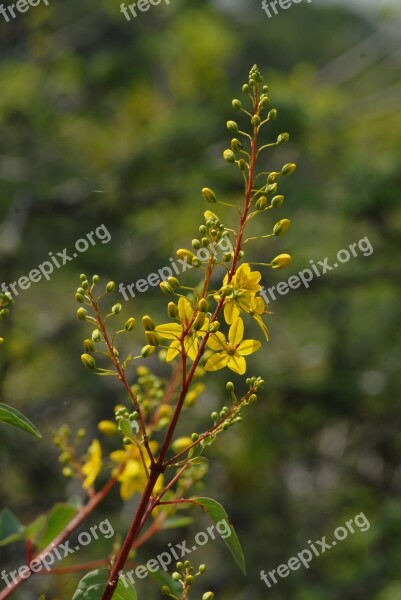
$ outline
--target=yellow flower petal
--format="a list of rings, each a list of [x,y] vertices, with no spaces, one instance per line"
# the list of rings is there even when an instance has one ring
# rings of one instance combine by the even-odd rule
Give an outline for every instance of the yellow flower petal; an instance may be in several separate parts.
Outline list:
[[[249,355],[255,352],[261,347],[261,343],[259,341],[255,340],[243,340],[239,345],[237,349],[237,353],[241,356],[244,356]]]
[[[210,371],[215,371],[223,368],[228,365],[227,364],[229,357],[230,356],[226,353],[216,353],[208,359],[205,366],[205,370]]]
[[[155,330],[158,335],[163,338],[170,339],[175,339],[179,338],[182,334],[182,327],[177,323],[167,323],[169,324],[164,324],[156,326]]]
[[[241,341],[243,337],[244,333],[244,329],[243,320],[239,317],[237,317],[231,326],[229,332],[228,337],[230,345],[234,346],[234,347],[238,345]]]
[[[239,309],[234,302],[230,301],[229,301],[225,303],[224,308],[224,317],[227,324],[231,325],[236,318],[240,315],[240,311]]]
[[[244,358],[243,357],[236,354],[237,355],[234,355],[228,356],[228,360],[227,365],[231,370],[241,375],[245,373],[246,371],[246,362]]]
[[[194,311],[193,310],[190,303],[187,298],[183,297],[180,297],[178,304],[179,317],[182,323],[185,324],[189,324],[192,319]]]
[[[93,485],[97,477],[101,470],[102,466],[102,451],[100,443],[96,438],[92,442],[88,450],[88,459],[82,467],[82,474],[86,476],[84,481],[82,485],[84,489],[87,489]]]
[[[222,351],[226,345],[226,341],[225,337],[221,332],[217,332],[217,333],[211,335],[209,339],[208,338],[207,346],[216,351]]]
[[[181,349],[181,344],[179,340],[176,340],[171,343],[167,352],[166,361],[169,362],[172,360],[180,353]]]

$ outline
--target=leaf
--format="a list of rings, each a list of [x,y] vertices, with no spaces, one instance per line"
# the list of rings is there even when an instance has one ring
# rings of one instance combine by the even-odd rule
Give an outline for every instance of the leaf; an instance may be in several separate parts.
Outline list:
[[[192,447],[188,454],[189,459],[190,458],[194,458],[200,456],[204,450],[204,446],[203,439],[201,442],[196,445]]]
[[[193,519],[190,517],[168,517],[163,523],[162,528],[163,530],[176,528],[183,527],[187,526],[193,522]]]
[[[39,550],[43,549],[52,542],[71,520],[75,516],[78,511],[76,507],[65,503],[59,503],[54,506],[48,514],[46,520],[43,533],[38,543]]]
[[[83,577],[79,583],[72,600],[99,600],[102,596],[107,584],[109,573],[107,569],[99,569],[89,573]],[[112,600],[137,600],[137,595],[135,589],[126,577],[123,584],[120,578]]]
[[[40,439],[42,436],[36,427],[21,413],[15,409],[7,405],[0,403],[0,421],[25,431],[29,433],[35,437]]]
[[[224,508],[216,501],[212,499],[204,497],[200,497],[196,498],[192,498],[193,501],[201,506],[204,511],[208,514],[212,521],[216,524],[224,520],[229,525],[231,532],[230,537],[222,538],[228,547],[234,558],[244,575],[246,574],[245,559],[240,543],[234,529]]]
[[[10,510],[6,508],[0,512],[0,547],[9,544],[13,542],[19,541],[24,538],[24,527],[17,518]]]

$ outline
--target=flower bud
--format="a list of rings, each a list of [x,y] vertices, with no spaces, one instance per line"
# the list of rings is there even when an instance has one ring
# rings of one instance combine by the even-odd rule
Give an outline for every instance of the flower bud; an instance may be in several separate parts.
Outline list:
[[[232,150],[230,149],[226,149],[223,154],[224,160],[226,160],[226,162],[233,163],[235,162],[235,156]]]
[[[199,571],[200,573],[204,573],[206,570],[206,566],[205,564],[201,564],[199,567]]]
[[[233,392],[234,390],[234,383],[232,382],[227,382],[226,386],[226,390],[229,392]]]
[[[166,585],[161,588],[162,594],[166,596],[170,596],[171,592],[170,593],[170,588]]]
[[[92,339],[94,342],[98,342],[101,341],[102,337],[102,335],[99,329],[94,329],[92,333]]]
[[[195,255],[190,251],[186,249],[178,249],[176,253],[179,258],[183,260],[187,259],[188,263],[192,265],[192,261]]]
[[[251,123],[254,127],[258,127],[260,125],[261,121],[261,119],[259,115],[254,115],[251,120]]]
[[[82,282],[86,280],[87,280],[87,278],[86,274],[80,274],[80,281]]]
[[[85,367],[89,368],[90,369],[94,369],[96,365],[96,363],[94,359],[91,355],[87,354],[82,354],[81,356],[81,360]]]
[[[273,233],[275,236],[279,236],[284,234],[287,230],[290,225],[291,225],[291,221],[288,219],[282,219],[275,224],[273,228]]]
[[[144,358],[150,357],[154,352],[155,351],[155,347],[150,345],[146,345],[142,348],[141,352],[141,356]]]
[[[117,424],[112,421],[107,420],[103,420],[98,423],[98,430],[105,435],[110,436],[115,435],[118,431]]]
[[[260,108],[262,109],[267,107],[269,103],[269,97],[267,96],[265,96],[261,98],[259,105]]]
[[[292,261],[292,257],[288,254],[281,254],[277,256],[271,261],[271,262],[270,266],[274,269],[279,269],[287,267]]]
[[[85,339],[84,342],[84,347],[87,352],[94,351],[95,347],[93,340],[89,339]]]
[[[274,121],[277,117],[277,110],[275,109],[271,109],[268,114],[268,118],[270,121]]]
[[[266,196],[261,196],[257,201],[255,204],[256,209],[260,211],[266,209],[267,205],[267,200]]]
[[[85,321],[86,319],[87,313],[88,315],[87,310],[82,307],[77,310],[77,316],[79,320]]]
[[[196,250],[200,249],[201,247],[201,243],[199,239],[193,239],[191,243],[192,247]]]
[[[287,176],[293,173],[296,169],[296,164],[292,163],[286,163],[288,164],[284,165],[281,171],[282,175]]]
[[[204,212],[204,217],[206,221],[210,220],[214,221],[218,221],[219,219],[219,217],[214,213],[208,210]]]
[[[171,276],[167,278],[168,285],[169,284],[173,289],[177,289],[180,288],[180,283],[178,279],[175,277]]]
[[[159,344],[159,339],[156,333],[152,331],[146,331],[145,333],[145,337],[148,344],[148,345],[153,346],[158,346]]]
[[[119,314],[120,313],[122,309],[122,306],[119,302],[112,307],[111,312],[115,315]]]
[[[242,105],[241,101],[237,99],[233,99],[232,102],[232,107],[236,110],[241,110],[242,106]]]
[[[177,572],[173,572],[172,577],[173,580],[175,581],[179,581],[181,579],[181,575]]]
[[[208,332],[212,333],[216,333],[219,329],[220,328],[220,324],[218,321],[214,321],[214,322],[210,324],[208,328]]]
[[[142,318],[142,324],[146,332],[147,331],[152,331],[154,330],[156,326],[152,319],[147,315],[144,315]]]
[[[202,595],[202,600],[213,600],[214,596],[214,593],[210,591],[209,591]]]
[[[276,195],[278,196],[273,197],[271,201],[271,206],[274,208],[276,208],[281,207],[284,201],[284,196],[280,195]]]
[[[168,305],[168,314],[170,318],[176,318],[178,315],[179,314],[178,307],[174,302],[169,302]]]
[[[266,192],[269,193],[275,194],[277,191],[278,187],[277,183],[271,183],[273,184],[269,184],[266,189]]]
[[[234,137],[231,141],[231,149],[235,152],[239,152],[243,147],[239,140],[235,138]]]
[[[76,301],[79,303],[84,303],[85,299],[85,298],[82,294],[76,293],[75,296]],[[5,310],[7,309],[2,309]],[[3,312],[2,310],[1,313]]]
[[[203,326],[205,322],[206,317],[204,312],[199,312],[197,315],[193,324],[193,328],[195,331],[199,331]]]
[[[268,175],[267,182],[269,184],[271,184],[276,182],[277,180],[277,174],[276,172],[272,172]]]
[[[250,90],[248,84],[244,84],[242,87],[242,92],[246,94],[248,94]]]
[[[136,319],[133,317],[132,317],[128,319],[125,325],[125,330],[128,331],[132,331],[135,327],[136,323]]]
[[[278,136],[277,141],[278,144],[285,144],[289,141],[289,137],[290,137],[288,133],[283,133]]]
[[[202,195],[205,200],[210,203],[216,203],[217,201],[216,196],[212,189],[206,187],[202,189]]]
[[[201,266],[202,262],[199,258],[195,257],[192,260],[192,266],[195,268],[199,268]]]
[[[115,283],[114,281],[110,281],[106,286],[106,291],[109,293],[113,292],[115,289]]]
[[[99,275],[93,275],[92,280],[93,284],[98,284],[100,280],[100,279]]]
[[[204,313],[207,312],[207,311],[209,307],[208,301],[204,298],[203,298],[199,301],[198,306],[198,308],[200,312]]]
[[[238,163],[238,165],[241,171],[245,171],[246,170],[248,166],[246,161],[244,159],[240,159]]]
[[[238,131],[238,126],[236,122],[231,120],[227,122],[227,128],[229,131],[234,133]]]

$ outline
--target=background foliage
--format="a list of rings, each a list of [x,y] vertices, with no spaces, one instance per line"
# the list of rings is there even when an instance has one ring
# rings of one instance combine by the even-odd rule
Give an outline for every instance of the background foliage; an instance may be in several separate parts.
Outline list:
[[[1,486],[0,506],[8,506],[27,523],[57,501],[79,494],[79,488],[63,479],[51,441],[54,430],[64,422],[96,434],[96,421],[112,416],[113,405],[125,398],[113,379],[96,379],[80,365],[82,329],[75,315],[74,293],[80,272],[94,273],[128,284],[162,267],[195,234],[204,208],[199,189],[209,184],[229,201],[240,193],[240,181],[220,157],[228,138],[224,122],[233,116],[229,99],[237,96],[251,64],[258,63],[271,87],[272,104],[280,110],[276,130],[291,132],[291,143],[273,154],[271,166],[297,161],[298,172],[286,182],[286,203],[279,213],[293,220],[291,232],[274,246],[260,241],[254,257],[264,261],[281,251],[292,253],[295,262],[284,272],[265,271],[263,283],[267,287],[328,256],[332,263],[337,251],[367,235],[375,249],[371,257],[361,256],[271,304],[271,342],[253,358],[252,374],[261,374],[267,382],[262,399],[247,413],[241,428],[230,430],[213,449],[214,459],[205,491],[222,502],[235,523],[247,557],[248,578],[235,569],[222,542],[209,543],[193,560],[209,562],[208,585],[221,600],[262,599],[401,600],[400,562],[401,557],[400,380],[400,319],[401,171],[399,14],[395,9],[374,14],[316,2],[299,4],[269,20],[257,1],[236,3],[180,0],[156,7],[128,23],[120,13],[118,3],[69,0],[68,4],[52,0],[7,23],[0,21],[0,145],[0,281],[13,282],[45,260],[49,251],[58,252],[104,222],[113,237],[109,244],[95,246],[45,280],[21,293],[3,330],[7,341],[1,352],[1,401],[22,410],[45,435],[39,442],[2,425],[0,441]],[[271,570],[305,547],[308,539],[320,539],[361,511],[373,525],[367,533],[358,533],[269,591],[259,579],[260,569]],[[49,589],[52,600],[70,597],[80,575],[58,578],[36,578],[14,595],[16,599],[34,600]],[[208,393],[196,407],[189,430],[205,420],[216,402],[221,404],[224,375],[212,375]],[[164,303],[154,288],[123,307],[126,317],[147,312],[162,320]],[[117,489],[103,509],[116,529],[125,531],[134,506],[121,510]],[[190,529],[161,535],[139,558],[142,563],[170,540],[189,538],[205,524],[199,519]],[[1,567],[8,570],[24,562],[23,550],[18,544],[0,552]],[[102,555],[102,547],[94,544],[74,560],[81,561]],[[157,587],[139,587],[139,597],[160,598]]]

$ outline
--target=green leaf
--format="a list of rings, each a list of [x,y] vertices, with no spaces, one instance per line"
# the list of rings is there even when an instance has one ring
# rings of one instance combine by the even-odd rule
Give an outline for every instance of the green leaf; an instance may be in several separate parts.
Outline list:
[[[48,514],[46,520],[43,533],[39,541],[38,546],[39,550],[43,549],[54,540],[57,536],[77,513],[78,511],[76,507],[69,504],[59,503],[54,506]]]
[[[35,437],[40,439],[42,436],[36,427],[21,413],[15,409],[7,405],[0,403],[0,421],[25,431],[29,433]]]
[[[86,574],[78,585],[72,600],[99,600],[102,596],[102,594],[106,587],[109,573],[107,569],[99,569]],[[136,600],[137,596],[135,588],[130,583],[126,577],[123,583],[120,579],[113,596],[113,600]]]
[[[3,509],[0,513],[0,547],[9,544],[13,542],[19,541],[24,538],[24,528],[20,522],[14,514],[8,509]]]
[[[39,537],[39,535],[43,529],[44,525],[46,521],[46,515],[43,514],[38,517],[30,524],[25,528],[24,537],[32,541],[36,541]]]
[[[193,521],[194,520],[190,517],[169,517],[163,522],[162,527],[163,530],[168,529],[172,529],[181,527],[185,527],[192,523]]]
[[[204,450],[204,444],[202,440],[201,442],[196,445],[197,446],[192,447],[188,454],[189,459],[190,458],[194,458],[200,456]]]
[[[244,575],[246,574],[245,561],[244,555],[238,538],[226,512],[220,503],[212,499],[204,497],[199,497],[197,498],[192,498],[193,501],[201,506],[215,524],[223,520],[229,525],[231,532],[230,537],[222,538],[228,547],[234,558]]]

